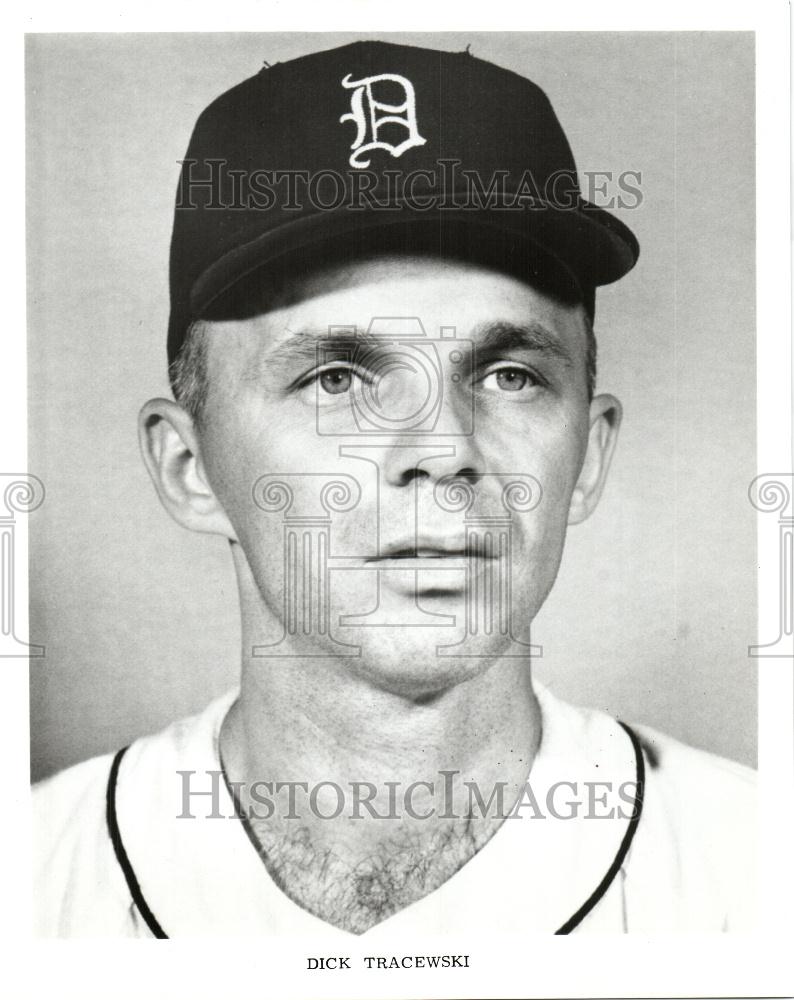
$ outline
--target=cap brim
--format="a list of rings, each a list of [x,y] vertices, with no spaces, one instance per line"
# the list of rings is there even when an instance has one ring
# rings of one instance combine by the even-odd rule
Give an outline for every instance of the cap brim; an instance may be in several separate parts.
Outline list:
[[[269,230],[230,251],[205,270],[193,286],[190,302],[193,319],[202,316],[216,299],[253,272],[286,255],[345,237],[345,246],[355,247],[357,236],[404,226],[416,234],[408,243],[412,251],[419,252],[431,244],[433,251],[443,253],[446,244],[460,246],[455,234],[474,227],[479,236],[491,235],[492,239],[471,239],[467,241],[467,257],[476,258],[497,237],[507,248],[534,247],[570,274],[583,290],[617,281],[633,267],[639,257],[639,245],[632,232],[620,220],[597,206],[583,202],[574,210],[541,203],[522,210],[479,209],[475,210],[435,208],[420,212],[414,207],[397,202],[389,208],[354,211],[345,205],[337,210],[320,211]]]

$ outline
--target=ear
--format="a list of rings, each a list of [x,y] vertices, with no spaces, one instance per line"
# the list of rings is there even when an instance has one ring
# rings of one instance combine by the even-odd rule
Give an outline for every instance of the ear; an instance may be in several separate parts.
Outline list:
[[[577,524],[587,519],[596,507],[602,492],[615,446],[622,417],[622,407],[618,399],[608,394],[602,394],[593,398],[590,405],[588,441],[582,468],[572,495],[567,524]]]
[[[220,535],[236,541],[236,534],[209,483],[201,457],[198,435],[192,418],[180,405],[168,399],[158,398],[146,402],[139,413],[139,438],[143,459],[162,504],[177,523],[191,530]]]

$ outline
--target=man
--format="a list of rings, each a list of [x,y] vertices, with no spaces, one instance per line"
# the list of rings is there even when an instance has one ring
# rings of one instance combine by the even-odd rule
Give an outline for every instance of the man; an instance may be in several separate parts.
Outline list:
[[[649,730],[564,704],[532,680],[530,625],[554,583],[568,526],[588,518],[602,493],[622,414],[616,398],[595,392],[594,289],[627,273],[638,257],[637,241],[620,221],[582,200],[568,143],[545,95],[532,82],[471,56],[367,41],[267,68],[210,104],[197,123],[182,170],[172,239],[169,362],[176,400],[152,399],[140,411],[142,454],[161,501],[178,524],[228,539],[238,581],[242,630],[240,687],[196,717],[55,777],[37,788],[39,930],[45,934],[174,937],[195,934],[345,934],[583,932],[722,931],[752,924],[752,782],[748,771]]]

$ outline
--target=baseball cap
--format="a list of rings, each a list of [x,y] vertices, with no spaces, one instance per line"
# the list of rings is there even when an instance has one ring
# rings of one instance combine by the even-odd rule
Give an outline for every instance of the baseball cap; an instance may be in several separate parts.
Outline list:
[[[228,293],[264,268],[288,257],[324,254],[337,258],[356,248],[379,245],[495,259],[532,277],[547,269],[566,275],[592,313],[595,287],[617,280],[633,267],[640,251],[635,236],[618,218],[582,198],[570,145],[545,93],[527,78],[465,52],[450,52],[378,41],[362,41],[269,66],[218,97],[200,114],[180,168],[170,256],[171,309],[168,334],[169,362],[175,360],[191,322],[209,314]]]

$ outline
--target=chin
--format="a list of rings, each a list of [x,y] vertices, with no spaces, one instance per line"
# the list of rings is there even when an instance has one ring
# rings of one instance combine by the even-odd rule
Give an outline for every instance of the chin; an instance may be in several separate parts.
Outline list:
[[[458,657],[450,655],[439,655],[438,648],[450,646],[455,641],[454,630],[412,627],[400,629],[378,629],[379,635],[361,635],[361,630],[356,630],[355,642],[361,647],[361,656],[348,661],[351,669],[360,677],[380,689],[402,697],[418,699],[428,698],[485,673],[499,659],[499,649],[494,648],[492,654],[474,657]]]

